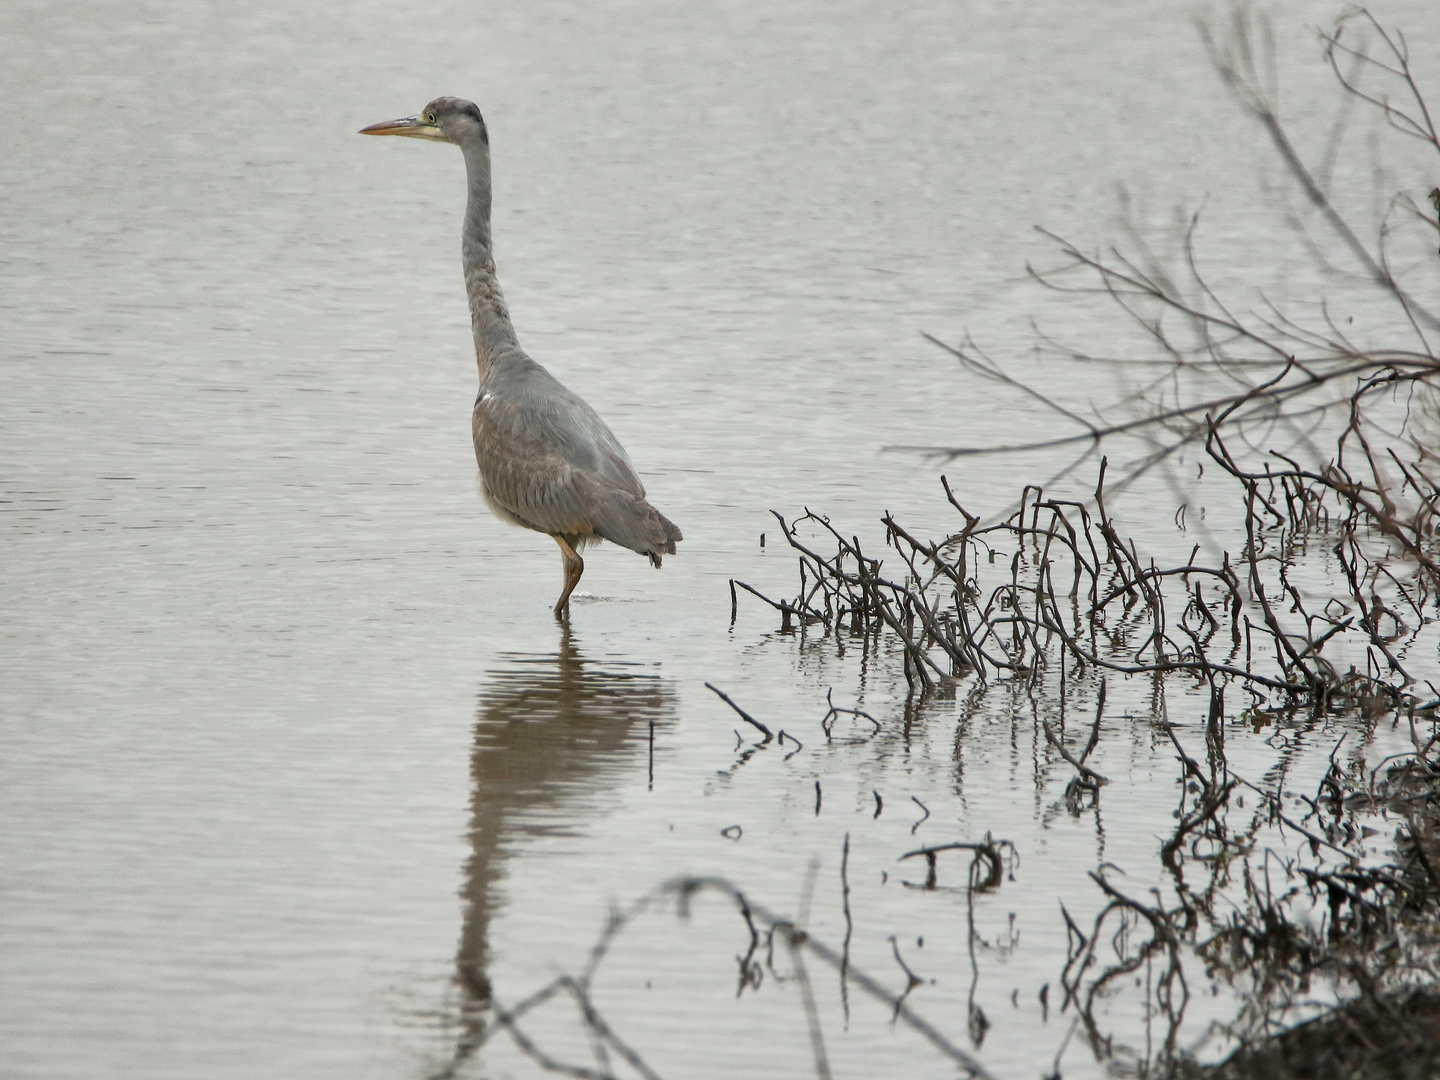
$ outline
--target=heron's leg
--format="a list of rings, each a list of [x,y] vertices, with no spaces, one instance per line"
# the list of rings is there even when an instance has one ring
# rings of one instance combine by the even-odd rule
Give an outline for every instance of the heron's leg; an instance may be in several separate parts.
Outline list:
[[[551,534],[561,549],[565,579],[563,591],[554,608],[554,613],[557,618],[568,612],[568,601],[572,592],[580,580],[584,569],[584,561],[565,536],[555,534]]]

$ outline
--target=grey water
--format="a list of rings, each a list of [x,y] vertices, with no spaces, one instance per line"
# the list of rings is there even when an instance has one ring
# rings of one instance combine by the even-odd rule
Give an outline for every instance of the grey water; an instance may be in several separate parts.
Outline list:
[[[921,980],[907,1002],[1001,1076],[1067,1075],[1101,1070],[1039,994],[1064,962],[1060,899],[1079,913],[1098,904],[1085,872],[1107,860],[1148,883],[1174,794],[1173,757],[1142,724],[1108,733],[1099,761],[1126,794],[1083,819],[1055,810],[1067,774],[1046,761],[1021,701],[905,707],[903,681],[875,658],[798,644],[756,603],[730,624],[730,578],[784,592],[795,573],[769,512],[811,508],[872,537],[885,510],[938,532],[951,524],[934,461],[887,445],[1007,442],[1048,423],[1023,396],[973,384],[921,332],[1025,355],[1034,314],[1074,341],[1105,339],[1111,314],[1044,295],[1024,273],[1055,250],[1034,225],[1092,244],[1107,235],[1121,183],[1156,207],[1207,199],[1208,244],[1260,247],[1281,229],[1258,191],[1274,166],[1211,72],[1187,6],[1162,3],[560,3],[8,2],[0,8],[0,97],[7,103],[0,200],[0,1077],[532,1076],[541,1070],[503,1035],[466,1055],[489,1002],[514,1003],[560,973],[581,970],[609,915],[682,872],[722,876],[835,944],[846,934],[839,871],[847,842],[854,964],[901,991],[901,957]],[[498,524],[477,497],[467,425],[475,378],[457,251],[464,168],[454,148],[358,137],[360,126],[413,112],[440,93],[474,98],[492,131],[498,271],[526,349],[606,417],[685,542],[660,573],[615,547],[593,550],[566,629],[550,617],[561,569],[551,541]],[[621,935],[594,986],[607,1019],[661,1076],[799,1076],[813,1065],[794,978],[735,996],[744,925],[725,904],[701,898],[687,921],[659,904]],[[836,1076],[954,1075],[885,1008],[812,972]],[[972,970],[965,890],[915,891],[905,850],[991,833],[1016,845],[1016,878],[973,911],[986,946]],[[946,467],[971,508],[995,514],[1065,461],[1031,454]],[[1275,6],[1284,82],[1302,116],[1328,77],[1306,28],[1334,17],[1328,3]],[[534,1014],[532,1032],[557,1058],[590,1061],[583,1030],[558,1003]],[[706,681],[799,742],[748,755],[741,724]],[[1165,508],[1120,509],[1129,528],[1188,551]],[[828,691],[874,714],[827,743],[820,725]],[[1377,12],[1425,43],[1427,5],[1395,2]],[[972,979],[991,1028],[978,1050],[964,1040]],[[1051,391],[1084,402],[1094,387],[1058,366]]]

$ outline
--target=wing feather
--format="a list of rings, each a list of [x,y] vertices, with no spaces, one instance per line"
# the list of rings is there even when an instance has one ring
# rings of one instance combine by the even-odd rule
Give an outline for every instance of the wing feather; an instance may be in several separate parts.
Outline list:
[[[646,501],[644,487],[619,442],[588,405],[546,374],[547,386],[519,388],[531,393],[481,393],[472,416],[472,435],[484,493],[489,506],[504,520],[538,531],[570,537],[597,536],[649,556],[657,566],[661,554],[673,554],[681,531]]]

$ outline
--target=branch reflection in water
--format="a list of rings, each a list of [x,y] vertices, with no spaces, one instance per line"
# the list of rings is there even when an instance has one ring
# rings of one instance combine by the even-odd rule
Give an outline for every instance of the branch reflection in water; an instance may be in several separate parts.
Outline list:
[[[500,884],[506,877],[506,862],[526,839],[570,833],[573,822],[594,820],[603,793],[614,789],[616,775],[644,768],[651,733],[675,723],[679,705],[672,684],[654,673],[652,664],[610,659],[592,660],[583,656],[567,625],[561,627],[557,654],[500,654],[505,665],[491,672],[479,696],[472,753],[471,853],[465,877],[466,914],[456,960],[461,1026],[453,1063],[439,1075],[449,1075],[483,1043],[492,1000],[488,972],[490,919],[502,902]]]

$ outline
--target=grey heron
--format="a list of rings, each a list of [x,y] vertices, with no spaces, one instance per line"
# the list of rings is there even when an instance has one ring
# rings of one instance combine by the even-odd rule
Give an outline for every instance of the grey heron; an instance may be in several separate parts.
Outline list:
[[[664,554],[674,554],[682,532],[650,504],[629,457],[609,427],[583,399],[564,386],[520,347],[496,275],[491,236],[491,171],[487,129],[477,105],[462,99],[440,96],[418,114],[362,128],[361,134],[405,136],[455,144],[461,149],[467,167],[468,197],[462,232],[462,259],[479,374],[479,389],[472,416],[472,437],[485,501],[500,520],[550,535],[560,545],[565,585],[553,612],[561,618],[585,567],[579,551],[602,538],[646,556],[657,569]]]

